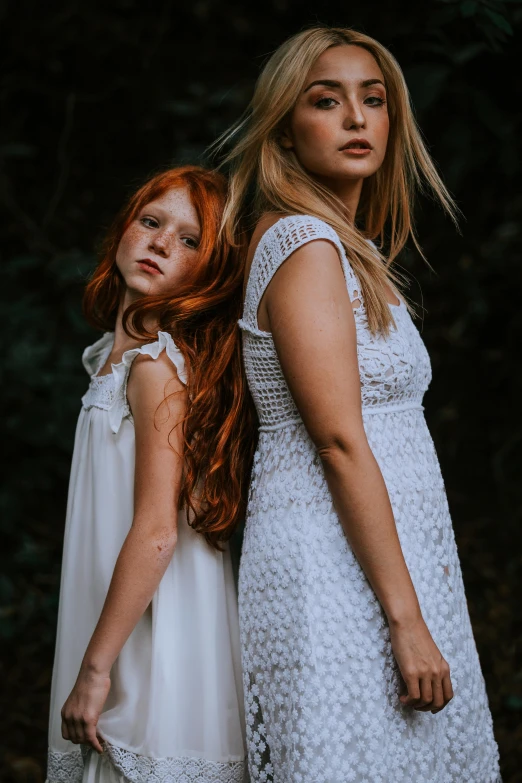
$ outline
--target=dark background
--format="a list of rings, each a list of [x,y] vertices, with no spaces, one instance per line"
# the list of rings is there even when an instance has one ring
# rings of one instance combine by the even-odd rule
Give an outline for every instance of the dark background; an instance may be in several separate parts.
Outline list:
[[[81,351],[95,336],[82,319],[79,300],[104,230],[126,196],[145,177],[162,166],[201,160],[206,146],[244,110],[263,59],[289,35],[314,22],[357,27],[387,45],[403,65],[426,140],[464,214],[461,237],[429,200],[419,204],[418,230],[433,272],[411,251],[401,261],[412,274],[411,297],[426,308],[419,324],[433,361],[434,379],[426,400],[426,413],[445,475],[472,617],[500,746],[505,783],[522,782],[522,635],[520,606],[522,562],[520,545],[522,434],[520,407],[522,386],[521,249],[522,211],[520,147],[522,54],[519,34],[522,23],[521,0],[366,0],[362,3],[274,0],[250,4],[214,0],[147,2],[136,0],[94,0],[46,3],[18,0],[1,6],[0,159],[2,378],[0,383],[4,455],[0,524],[0,635],[1,641],[0,780],[42,782],[46,747],[47,718],[68,472],[76,418],[87,379],[80,362]]]

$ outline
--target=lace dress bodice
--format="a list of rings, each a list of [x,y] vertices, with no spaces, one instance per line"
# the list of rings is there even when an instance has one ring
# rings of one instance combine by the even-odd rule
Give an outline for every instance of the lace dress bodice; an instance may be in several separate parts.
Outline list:
[[[254,461],[240,573],[239,600],[250,774],[253,781],[285,783],[387,783],[498,783],[498,757],[484,685],[468,616],[458,557],[440,468],[423,413],[422,400],[432,377],[428,353],[403,300],[391,309],[395,324],[386,338],[370,333],[361,289],[335,230],[315,217],[300,215],[280,219],[261,238],[252,263],[241,322],[245,371],[258,414],[260,434]],[[398,698],[401,685],[383,612],[341,529],[319,459],[287,385],[271,334],[258,329],[257,310],[267,286],[281,265],[298,247],[317,239],[330,241],[338,251],[355,317],[363,418],[367,438],[383,475],[390,496],[401,544],[429,630],[451,665],[456,698],[445,710],[434,716],[402,708]]]
[[[354,309],[357,328],[359,365],[361,377],[361,393],[364,412],[391,410],[404,410],[421,406],[423,396],[431,380],[431,369],[428,354],[402,300],[398,306],[392,306],[394,318],[400,321],[403,328],[396,330],[387,338],[372,335],[368,327],[365,308],[359,284],[347,260],[344,249],[335,231],[328,225],[316,218],[304,216],[292,216],[278,221],[265,233],[254,257],[246,290],[244,312],[240,325],[245,332],[244,344],[245,368],[260,421],[261,430],[277,429],[301,420],[283,375],[271,334],[260,330],[257,323],[257,311],[266,287],[284,260],[302,245],[316,239],[325,239],[331,242],[338,250],[351,302],[359,303]]]

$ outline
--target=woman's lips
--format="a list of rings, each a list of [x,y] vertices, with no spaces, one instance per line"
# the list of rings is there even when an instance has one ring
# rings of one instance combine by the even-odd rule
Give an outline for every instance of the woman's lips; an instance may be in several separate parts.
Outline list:
[[[351,155],[360,156],[364,156],[370,154],[371,149],[367,148],[357,148],[351,147],[353,148],[345,148],[341,150],[343,153]]]
[[[159,275],[163,274],[159,266],[153,261],[149,259],[144,259],[137,262],[139,267],[144,271],[150,274]]]
[[[352,155],[359,156],[363,156],[367,155],[371,152],[372,148],[370,143],[366,139],[362,138],[356,138],[347,143],[340,151]]]

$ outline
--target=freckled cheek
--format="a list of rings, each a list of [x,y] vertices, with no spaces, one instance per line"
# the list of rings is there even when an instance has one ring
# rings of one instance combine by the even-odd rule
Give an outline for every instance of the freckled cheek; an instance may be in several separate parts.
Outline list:
[[[128,263],[135,259],[137,252],[144,244],[144,238],[143,233],[138,226],[130,226],[121,238],[116,255],[117,262],[120,269]]]
[[[161,290],[167,292],[175,290],[176,286],[182,283],[191,269],[195,261],[193,257],[188,255],[180,254],[167,265],[163,265],[164,275],[156,278],[156,284],[161,287]]]

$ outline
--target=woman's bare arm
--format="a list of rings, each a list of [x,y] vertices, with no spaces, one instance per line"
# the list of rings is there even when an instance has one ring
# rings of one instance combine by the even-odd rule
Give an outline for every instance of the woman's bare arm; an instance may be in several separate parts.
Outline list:
[[[150,603],[175,550],[177,535],[177,514],[182,468],[182,441],[180,424],[186,412],[185,388],[178,378],[170,360],[164,352],[156,361],[144,355],[136,358],[130,375],[127,393],[134,419],[136,444],[134,515],[132,525],[118,557],[102,613],[85,654],[76,684],[62,710],[62,734],[73,742],[90,744],[100,753],[102,749],[96,731],[96,725],[110,686],[110,671],[125,642]],[[164,402],[165,394],[177,393]]]
[[[285,378],[308,431],[318,451],[339,518],[351,546],[388,618],[394,651],[409,693],[400,699],[406,705],[436,711],[442,708],[452,696],[449,668],[433,641],[423,620],[415,591],[401,548],[387,490],[381,472],[368,444],[362,420],[361,397],[354,317],[337,251],[332,244],[324,240],[316,240],[295,251],[278,271],[265,292],[263,303]]]

